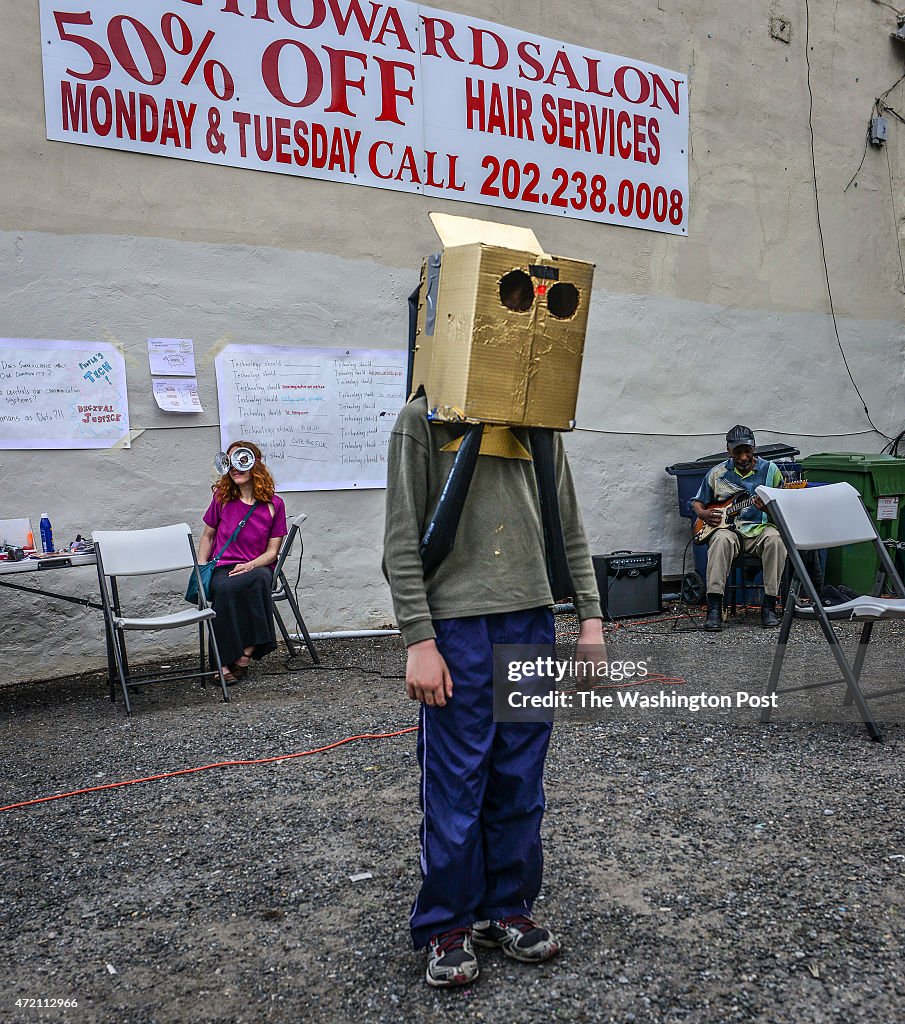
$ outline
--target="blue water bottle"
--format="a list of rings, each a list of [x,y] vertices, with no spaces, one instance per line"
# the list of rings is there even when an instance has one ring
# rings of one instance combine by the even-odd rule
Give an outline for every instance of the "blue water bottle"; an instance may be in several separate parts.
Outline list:
[[[46,513],[41,515],[40,524],[40,530],[42,549],[44,553],[51,553],[54,551],[51,522],[48,515]]]

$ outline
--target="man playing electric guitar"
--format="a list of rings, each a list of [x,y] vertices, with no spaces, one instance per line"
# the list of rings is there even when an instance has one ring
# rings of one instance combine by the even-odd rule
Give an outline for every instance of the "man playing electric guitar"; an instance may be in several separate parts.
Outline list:
[[[761,621],[764,628],[777,627],[776,603],[786,554],[778,529],[769,523],[755,492],[756,486],[782,487],[782,474],[775,464],[756,456],[754,433],[746,426],[736,425],[726,434],[728,460],[710,469],[691,505],[699,520],[695,530],[697,536],[705,537],[709,532],[707,566],[707,614],[704,630],[719,632],[722,628],[722,604],[727,579],[733,560],[741,550],[759,557],[763,563],[764,597],[761,612]],[[733,512],[726,517],[727,509]]]
[[[730,498],[707,505],[705,511],[708,515],[708,521],[698,517],[693,526],[693,535],[694,543],[699,545],[707,543],[715,531],[719,529],[731,528],[738,513],[758,503],[758,499],[744,491],[739,491]]]

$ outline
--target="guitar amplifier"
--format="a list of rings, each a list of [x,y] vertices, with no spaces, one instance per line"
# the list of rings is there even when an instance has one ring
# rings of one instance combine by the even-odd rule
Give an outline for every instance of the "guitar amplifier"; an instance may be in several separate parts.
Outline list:
[[[662,554],[658,552],[618,551],[592,557],[604,618],[611,620],[660,614],[662,610]]]

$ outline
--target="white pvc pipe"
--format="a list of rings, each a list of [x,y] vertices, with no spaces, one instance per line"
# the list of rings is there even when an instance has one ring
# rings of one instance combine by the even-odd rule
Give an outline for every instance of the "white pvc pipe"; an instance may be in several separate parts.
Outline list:
[[[361,638],[385,636],[399,636],[401,632],[397,629],[375,629],[373,630],[344,630],[329,632],[311,632],[310,636],[312,640],[324,640],[338,638]],[[299,634],[290,634],[291,638],[295,641],[303,643],[305,639]]]
[[[399,637],[399,630],[335,630],[331,633],[311,633],[311,640],[357,640],[363,637]],[[575,611],[575,606],[570,603],[554,605],[553,611]],[[298,633],[289,633],[293,640],[304,643],[304,637]]]

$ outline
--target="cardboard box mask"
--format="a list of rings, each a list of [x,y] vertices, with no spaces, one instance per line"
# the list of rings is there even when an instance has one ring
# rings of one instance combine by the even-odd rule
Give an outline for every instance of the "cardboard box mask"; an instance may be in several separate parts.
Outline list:
[[[442,256],[430,256],[422,266],[411,390],[424,386],[432,418],[444,421],[464,421],[566,430],[573,429],[594,267],[592,263],[545,254],[532,230],[440,214],[429,215],[444,246]]]

